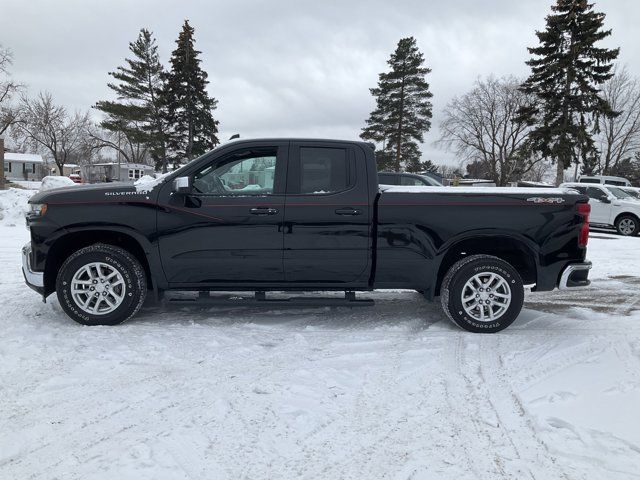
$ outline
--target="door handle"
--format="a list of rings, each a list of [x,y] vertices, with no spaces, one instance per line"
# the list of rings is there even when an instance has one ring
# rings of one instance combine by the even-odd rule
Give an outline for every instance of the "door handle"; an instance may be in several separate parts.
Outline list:
[[[358,209],[350,208],[343,208],[339,209],[336,209],[335,212],[338,215],[350,216],[354,216],[361,215],[362,211]]]
[[[278,213],[278,209],[266,207],[254,207],[256,208],[251,208],[250,213],[254,215],[274,215]]]

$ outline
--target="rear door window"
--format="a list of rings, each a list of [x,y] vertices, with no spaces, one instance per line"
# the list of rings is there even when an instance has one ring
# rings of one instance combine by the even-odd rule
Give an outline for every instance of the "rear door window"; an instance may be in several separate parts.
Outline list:
[[[300,176],[299,181],[301,194],[321,194],[334,193],[347,190],[355,184],[355,164],[349,150],[341,148],[315,147],[300,147]]]

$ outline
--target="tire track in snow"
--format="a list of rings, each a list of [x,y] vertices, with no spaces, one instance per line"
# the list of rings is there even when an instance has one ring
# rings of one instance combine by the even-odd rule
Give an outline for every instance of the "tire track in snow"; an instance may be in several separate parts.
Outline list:
[[[482,375],[491,406],[498,418],[501,431],[507,436],[520,462],[520,468],[525,469],[530,479],[535,479],[539,469],[543,469],[543,476],[541,480],[548,478],[569,480],[568,476],[557,464],[557,460],[550,452],[547,445],[539,436],[532,419],[527,413],[519,397],[514,390],[510,380],[514,371],[507,371],[500,353],[502,340],[500,334],[489,338],[485,336],[480,337],[480,348],[479,355],[481,372],[488,371],[491,375],[491,382],[486,381],[487,375]],[[512,432],[518,434],[519,441],[515,442]],[[536,473],[530,468],[533,464],[536,468]],[[522,478],[518,475],[514,478]]]

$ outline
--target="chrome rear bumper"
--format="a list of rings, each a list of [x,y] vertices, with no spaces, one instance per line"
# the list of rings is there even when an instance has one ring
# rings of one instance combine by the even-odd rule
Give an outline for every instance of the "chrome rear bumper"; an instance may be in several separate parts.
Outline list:
[[[25,278],[26,283],[31,287],[35,289],[42,289],[44,286],[44,272],[36,272],[32,270],[31,265],[31,243],[29,242],[23,246],[22,251],[22,268],[23,274]]]
[[[592,262],[584,262],[582,263],[576,263],[568,265],[562,272],[559,282],[558,288],[562,290],[573,288],[584,287],[590,285],[590,281],[588,278],[588,273],[592,266]]]

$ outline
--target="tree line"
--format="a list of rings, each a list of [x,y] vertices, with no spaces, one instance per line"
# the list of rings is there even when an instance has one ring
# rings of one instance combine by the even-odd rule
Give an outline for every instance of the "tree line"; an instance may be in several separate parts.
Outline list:
[[[546,28],[536,33],[539,44],[528,49],[530,74],[525,80],[513,76],[478,78],[469,91],[452,99],[443,110],[437,147],[456,153],[470,176],[492,179],[499,186],[520,179],[541,180],[545,172],[555,163],[557,183],[563,182],[566,174],[616,174],[640,183],[640,82],[624,68],[614,66],[620,50],[600,47],[600,42],[612,34],[604,28],[605,14],[594,11],[594,5],[584,0],[557,0],[546,20]],[[194,29],[185,21],[166,69],[158,55],[157,43],[151,32],[142,28],[137,39],[129,44],[130,58],[109,75],[114,79],[108,85],[116,99],[98,101],[93,107],[102,114],[102,120],[94,125],[88,112],[69,112],[46,92],[32,98],[22,94],[17,106],[9,106],[9,100],[23,88],[7,76],[11,58],[8,51],[0,49],[0,87],[0,135],[11,126],[11,135],[21,147],[47,152],[61,170],[64,163],[81,162],[108,147],[133,164],[153,162],[158,170],[166,171],[171,166],[186,162],[218,145],[218,122],[213,115],[218,101],[207,93],[208,79],[194,45]],[[388,61],[388,70],[379,74],[377,85],[369,90],[376,102],[359,136],[375,144],[379,170],[420,172],[437,169],[433,163],[422,158],[420,146],[432,125],[433,95],[426,77],[431,73],[414,37],[401,38]],[[448,168],[448,174],[462,174],[459,170]]]

